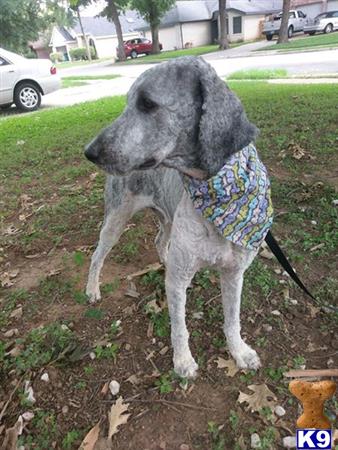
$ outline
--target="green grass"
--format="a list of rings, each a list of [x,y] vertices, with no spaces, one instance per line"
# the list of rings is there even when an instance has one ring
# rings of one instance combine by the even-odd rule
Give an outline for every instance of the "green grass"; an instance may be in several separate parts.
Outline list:
[[[274,79],[283,78],[287,77],[287,71],[284,69],[252,69],[248,70],[237,71],[232,73],[227,77],[227,80],[259,80]]]
[[[90,75],[74,76],[70,76],[62,77],[62,80],[76,81],[97,80],[107,80],[114,79],[120,77],[120,75],[116,74],[108,74],[106,75]]]
[[[161,53],[154,55],[149,55],[142,57],[134,59],[129,59],[123,62],[117,62],[117,64],[141,64],[154,63],[164,61],[175,58],[183,56],[198,56],[214,52],[219,51],[218,45],[212,44],[203,46],[177,50],[163,51]],[[230,45],[230,49],[247,43],[249,42],[239,42]]]
[[[328,34],[323,34],[316,36],[310,36],[305,38],[295,39],[291,39],[288,43],[272,45],[262,48],[256,51],[279,50],[285,50],[306,49],[318,47],[338,47],[338,32]]]
[[[84,81],[74,80],[70,80],[62,78],[62,88],[68,88],[82,86],[87,85],[88,83]]]
[[[76,87],[79,86],[87,85],[89,80],[90,81],[97,80],[97,81],[102,80],[109,80],[114,79],[119,77],[120,75],[115,74],[112,74],[108,75],[99,75],[95,76],[95,75],[74,76],[62,77],[62,88]]]
[[[91,61],[67,61],[59,63],[56,64],[57,69],[63,70],[62,69],[75,67],[82,66],[86,66],[94,64],[97,64],[101,62],[107,61],[111,59],[113,59],[113,54],[112,57],[108,57],[99,59],[95,59]]]
[[[327,294],[335,291],[335,282],[321,288],[320,276],[308,276],[320,268],[330,274],[334,271],[331,259],[337,245],[336,236],[337,213],[331,202],[336,198],[331,168],[337,166],[336,135],[338,92],[334,85],[272,85],[257,81],[245,83],[230,81],[229,85],[240,96],[249,117],[261,129],[257,145],[265,163],[271,169],[272,189],[276,215],[274,229],[294,263],[301,267],[321,299],[326,300]],[[125,105],[125,97],[113,97],[70,107],[38,112],[29,115],[3,118],[0,129],[1,155],[0,177],[7,180],[3,183],[0,219],[6,226],[12,223],[18,223],[18,212],[21,207],[20,195],[24,192],[35,203],[31,210],[33,214],[27,222],[20,223],[20,233],[13,237],[6,237],[5,241],[17,254],[31,254],[66,246],[72,251],[76,250],[77,243],[83,239],[88,243],[88,236],[92,236],[92,243],[96,240],[97,225],[102,219],[103,177],[101,173],[87,185],[90,174],[98,170],[83,157],[83,148],[100,130],[118,117]],[[248,275],[260,295],[267,296],[273,285],[273,275],[263,260],[260,266],[253,265]],[[293,158],[289,144],[301,146],[311,158],[305,157],[298,161]],[[125,257],[137,255],[137,247],[129,247],[134,238],[121,243]],[[144,276],[144,282],[162,286],[162,278],[156,274]],[[197,286],[210,288],[210,284],[204,272],[196,277]],[[165,313],[163,317],[155,318],[160,335],[167,327],[167,318]],[[52,298],[55,282],[50,279],[45,287],[47,298]],[[70,293],[78,304],[82,302],[72,287],[65,285],[63,289]],[[84,263],[81,254],[75,252],[74,263],[80,267]],[[4,307],[10,312],[17,301],[13,298]],[[309,251],[320,243],[324,243],[324,247]],[[251,301],[249,291],[246,300]],[[315,219],[317,226],[310,225]]]

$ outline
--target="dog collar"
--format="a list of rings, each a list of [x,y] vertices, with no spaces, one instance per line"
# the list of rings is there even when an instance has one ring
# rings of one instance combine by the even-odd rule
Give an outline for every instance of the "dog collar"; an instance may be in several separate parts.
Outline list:
[[[266,168],[260,160],[254,145],[250,143],[247,147],[229,157],[225,164],[218,173],[207,180],[199,180],[185,176],[185,186],[190,196],[196,211],[215,226],[218,232],[226,239],[236,244],[251,250],[258,250],[271,226],[273,219],[273,210],[271,198],[270,183]]]

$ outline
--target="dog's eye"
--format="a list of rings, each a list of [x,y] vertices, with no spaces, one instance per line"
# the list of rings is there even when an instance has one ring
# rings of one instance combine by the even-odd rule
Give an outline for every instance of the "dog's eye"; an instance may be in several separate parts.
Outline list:
[[[158,106],[155,102],[148,98],[144,96],[140,96],[138,99],[137,105],[140,110],[146,112],[152,111],[153,110]]]

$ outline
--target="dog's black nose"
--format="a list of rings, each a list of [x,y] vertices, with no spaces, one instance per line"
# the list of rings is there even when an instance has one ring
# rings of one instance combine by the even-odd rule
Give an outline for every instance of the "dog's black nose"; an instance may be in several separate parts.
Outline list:
[[[97,162],[99,155],[99,147],[95,141],[90,142],[85,148],[85,152],[84,152],[87,159],[94,163]]]

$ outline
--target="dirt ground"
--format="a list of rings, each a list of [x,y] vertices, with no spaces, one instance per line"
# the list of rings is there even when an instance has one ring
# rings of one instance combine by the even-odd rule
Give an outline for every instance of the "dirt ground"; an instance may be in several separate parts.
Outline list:
[[[154,242],[158,224],[151,210],[136,215],[107,259],[101,277],[102,302],[88,306],[84,291],[91,255],[95,248],[103,215],[103,176],[83,160],[83,145],[111,120],[112,110],[119,114],[125,100],[111,99],[67,109],[43,112],[23,119],[8,119],[0,124],[0,141],[6,143],[6,183],[0,184],[0,206],[5,209],[1,225],[0,274],[2,287],[0,301],[0,445],[11,434],[19,416],[23,415],[23,429],[18,442],[25,450],[78,449],[86,434],[99,423],[92,433],[100,430],[100,440],[94,450],[242,450],[251,448],[251,438],[257,432],[261,450],[283,449],[282,438],[295,434],[295,423],[300,411],[297,400],[290,394],[284,372],[295,368],[322,369],[338,367],[338,336],[337,315],[325,307],[326,303],[337,305],[336,268],[337,180],[333,170],[336,156],[337,91],[328,86],[317,91],[308,86],[272,87],[257,83],[253,86],[239,85],[239,90],[254,121],[261,130],[260,147],[271,177],[275,216],[274,233],[300,276],[322,304],[316,305],[292,283],[269,252],[259,256],[246,273],[242,299],[242,336],[259,353],[263,367],[257,371],[237,371],[228,353],[222,329],[222,313],[217,272],[205,270],[196,275],[188,291],[187,318],[192,352],[200,367],[198,379],[190,381],[179,379],[173,372],[169,319],[165,301],[163,268],[159,268]],[[326,405],[326,413],[337,429],[338,402],[336,395]],[[120,384],[119,393],[112,394],[108,385],[113,379]],[[63,137],[63,143],[50,139],[51,135]],[[113,434],[111,441],[107,441],[109,425]],[[16,449],[8,443],[4,449]]]
[[[327,314],[316,307],[298,291],[291,290],[300,301],[296,304],[285,301],[286,277],[278,276],[283,283],[255,304],[255,309],[245,303],[242,314],[243,337],[259,351],[263,366],[257,373],[252,371],[238,372],[232,377],[226,375],[226,369],[217,368],[217,358],[229,359],[221,328],[222,320],[217,275],[208,271],[197,278],[188,294],[188,327],[192,333],[191,347],[200,364],[199,378],[186,384],[172,374],[172,366],[167,311],[164,304],[163,273],[161,269],[133,279],[135,286],[131,286],[126,277],[158,261],[153,241],[156,231],[153,215],[149,212],[137,221],[143,224],[144,234],[136,239],[139,249],[138,253],[116,262],[127,241],[125,235],[105,263],[102,276],[102,285],[109,288],[96,308],[88,308],[86,304],[74,302],[74,290],[85,285],[89,259],[96,236],[76,247],[84,250],[84,260],[79,263],[66,248],[49,256],[37,256],[32,263],[26,259],[16,260],[16,268],[20,271],[15,284],[16,288],[26,288],[38,296],[24,305],[25,314],[17,319],[11,319],[6,330],[16,328],[20,337],[34,328],[56,322],[65,323],[76,337],[76,348],[82,350],[75,355],[71,352],[56,362],[25,374],[24,379],[30,377],[36,401],[35,405],[25,405],[21,398],[14,395],[7,409],[5,424],[11,426],[25,409],[42,416],[33,428],[28,422],[24,433],[33,438],[32,448],[76,448],[84,434],[103,417],[117,397],[102,391],[104,384],[116,379],[121,385],[119,394],[128,405],[129,420],[113,438],[113,449],[171,450],[184,449],[222,449],[249,448],[250,436],[256,430],[266,444],[261,448],[282,448],[280,443],[283,436],[292,434],[298,410],[296,402],[287,391],[287,383],[282,375],[285,370],[292,367],[323,368],[336,364],[338,337]],[[254,412],[238,401],[239,392],[250,393],[247,386],[252,384],[265,385],[277,396],[274,405],[282,405],[287,415],[279,417],[266,407]],[[96,345],[104,346],[111,341],[119,346],[116,358],[95,357],[92,361],[89,354]],[[19,381],[23,382],[12,369],[1,388],[2,407]],[[145,313],[145,303],[155,299],[159,312],[158,318]],[[66,292],[62,291],[70,275],[76,275],[76,285]],[[268,266],[271,273],[280,272],[276,262],[262,259],[263,264]],[[118,320],[122,322],[112,340],[109,332],[110,324]],[[68,447],[65,438],[71,432],[75,433],[75,440]],[[49,280],[48,284],[41,293],[41,279]],[[48,372],[49,382],[41,381],[41,374]],[[337,406],[336,402],[331,404],[331,416]],[[119,285],[111,287],[112,280],[118,280]],[[102,431],[107,427],[106,419],[102,421]],[[131,223],[129,228],[134,230],[137,224]],[[95,311],[91,316],[86,311]]]

